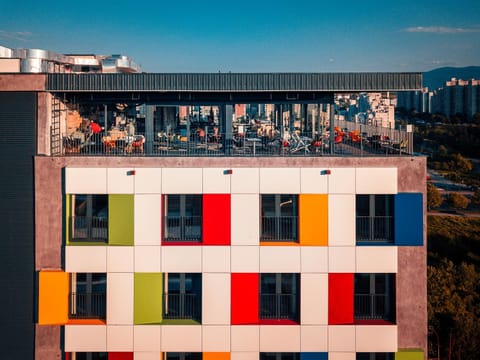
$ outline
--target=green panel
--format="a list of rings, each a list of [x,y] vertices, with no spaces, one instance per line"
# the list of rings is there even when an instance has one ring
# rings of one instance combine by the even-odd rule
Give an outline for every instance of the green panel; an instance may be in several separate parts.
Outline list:
[[[134,273],[134,324],[160,324],[162,321],[162,307],[163,279],[162,273]]]
[[[110,194],[109,197],[108,219],[109,223],[109,236],[108,245],[117,245],[134,246],[134,196],[125,194]]]
[[[424,359],[424,355],[423,350],[419,349],[399,349],[399,350],[395,355],[395,360],[422,360]]]

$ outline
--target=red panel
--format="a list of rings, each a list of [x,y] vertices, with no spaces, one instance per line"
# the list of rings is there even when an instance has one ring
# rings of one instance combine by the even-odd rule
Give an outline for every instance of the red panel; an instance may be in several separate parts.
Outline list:
[[[108,355],[108,360],[133,360],[134,358],[134,353],[132,352],[109,352]]]
[[[345,274],[341,273],[329,273],[329,292],[328,296],[329,308],[329,319],[328,323],[331,325],[340,324],[354,324],[354,275],[349,273]]]
[[[229,194],[203,194],[203,221],[202,225],[203,239],[203,245],[230,245],[231,221],[231,215],[230,205],[231,203]]]
[[[245,324],[259,324],[259,280],[258,273],[231,273],[231,321],[232,325]]]

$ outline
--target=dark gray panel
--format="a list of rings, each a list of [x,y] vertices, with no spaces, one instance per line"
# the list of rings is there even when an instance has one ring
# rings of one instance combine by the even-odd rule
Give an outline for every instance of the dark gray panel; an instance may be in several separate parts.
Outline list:
[[[7,359],[34,359],[35,292],[34,241],[34,178],[33,161],[35,153],[36,135],[36,93],[14,93],[0,93],[0,228],[2,232],[0,244],[0,287],[2,291],[0,298],[0,321],[1,333],[0,340],[1,357]]]

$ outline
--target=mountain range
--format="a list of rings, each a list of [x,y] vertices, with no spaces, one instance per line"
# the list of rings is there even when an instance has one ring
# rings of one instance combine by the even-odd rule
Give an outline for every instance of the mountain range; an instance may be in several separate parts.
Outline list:
[[[431,70],[427,72],[423,72],[423,86],[428,87],[430,91],[435,90],[439,88],[444,86],[446,81],[448,81],[453,77],[464,80],[468,80],[473,78],[480,79],[480,66],[470,66],[468,67],[444,67]]]

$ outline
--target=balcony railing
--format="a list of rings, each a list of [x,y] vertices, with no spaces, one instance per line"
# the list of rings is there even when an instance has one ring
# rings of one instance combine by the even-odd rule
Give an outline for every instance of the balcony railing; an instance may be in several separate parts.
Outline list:
[[[106,243],[108,240],[108,219],[103,217],[97,217],[75,216],[71,216],[71,235],[70,240],[74,242],[102,242]]]
[[[199,321],[201,320],[201,307],[200,298],[197,294],[173,293],[175,294],[169,293],[163,295],[163,300],[164,312],[163,317],[166,319],[174,320],[183,319],[189,319]]]
[[[72,292],[70,295],[70,311],[69,318],[74,319],[99,319],[106,320],[106,293],[84,293]]]
[[[197,242],[201,242],[202,232],[202,216],[166,216],[164,219],[165,228],[164,233],[164,241],[174,241]]]
[[[393,233],[394,228],[393,223],[393,216],[356,216],[356,236],[357,242],[374,243],[393,243]]]
[[[390,310],[389,296],[382,294],[355,294],[355,303],[354,307],[355,311],[355,319],[360,320],[379,320],[394,321],[391,309]]]
[[[291,242],[296,242],[298,239],[298,216],[262,216],[261,221],[261,241],[284,242],[290,241]]]
[[[280,319],[287,320],[298,321],[298,305],[297,296],[294,294],[260,294],[260,319]]]

